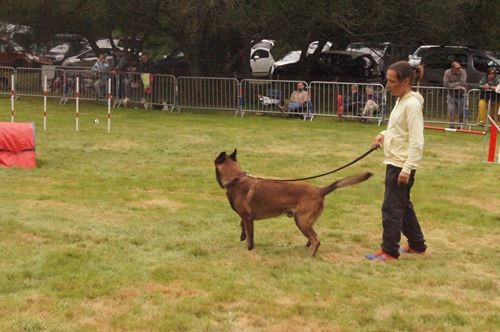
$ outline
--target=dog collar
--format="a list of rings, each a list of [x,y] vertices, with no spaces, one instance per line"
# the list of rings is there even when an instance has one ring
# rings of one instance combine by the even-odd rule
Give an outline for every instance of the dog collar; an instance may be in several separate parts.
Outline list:
[[[242,173],[241,173],[235,178],[223,186],[228,190],[231,189],[233,187],[238,183],[240,179],[246,176],[246,173],[244,172]]]

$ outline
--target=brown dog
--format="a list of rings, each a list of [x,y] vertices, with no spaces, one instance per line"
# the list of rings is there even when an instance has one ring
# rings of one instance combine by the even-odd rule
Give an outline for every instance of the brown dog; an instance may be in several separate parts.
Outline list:
[[[313,257],[321,244],[312,226],[321,214],[324,206],[324,197],[335,189],[355,184],[366,180],[373,175],[369,172],[356,176],[347,177],[322,188],[316,187],[304,182],[281,182],[270,180],[264,180],[249,176],[242,170],[236,158],[237,149],[228,157],[225,152],[221,152],[215,160],[216,178],[221,187],[226,189],[229,202],[231,206],[241,218],[241,241],[247,239],[248,250],[252,250],[254,246],[253,231],[253,224],[254,220],[270,218],[285,214],[289,217],[294,217],[296,225],[307,239],[307,246],[311,248]]]

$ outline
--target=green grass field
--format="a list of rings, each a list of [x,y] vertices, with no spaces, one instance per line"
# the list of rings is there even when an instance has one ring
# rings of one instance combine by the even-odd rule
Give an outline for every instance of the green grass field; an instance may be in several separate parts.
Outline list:
[[[106,133],[106,109],[104,104],[82,103],[79,133],[75,132],[74,105],[61,106],[50,100],[47,132],[42,131],[42,100],[24,98],[16,103],[16,121],[35,121],[37,133],[37,158],[39,166],[34,170],[0,169],[0,331],[409,331],[496,331],[500,325],[500,251],[500,221],[499,166],[483,163],[485,137],[426,130],[425,158],[417,175],[412,197],[430,248],[425,256],[404,255],[397,262],[379,263],[366,260],[363,255],[379,248],[381,233],[380,207],[383,195],[384,168],[381,150],[338,174],[310,181],[320,187],[348,175],[371,171],[376,175],[364,183],[335,191],[327,197],[325,211],[315,226],[322,243],[316,258],[310,257],[303,237],[290,218],[283,217],[255,222],[255,250],[248,252],[245,243],[239,241],[239,219],[229,206],[224,192],[215,181],[213,161],[219,152],[237,150],[242,167],[254,175],[286,178],[307,176],[325,172],[350,161],[367,150],[379,127],[362,123],[321,118],[308,122],[283,117],[249,115],[237,119],[232,112],[183,110],[179,113],[124,108],[113,112],[112,133]],[[10,121],[10,103],[6,96],[0,98],[0,121]],[[91,123],[96,117],[101,121],[98,127]]]

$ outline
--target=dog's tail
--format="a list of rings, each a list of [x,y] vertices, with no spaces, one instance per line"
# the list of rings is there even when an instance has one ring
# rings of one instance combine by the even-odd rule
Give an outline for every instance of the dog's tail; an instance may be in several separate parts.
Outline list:
[[[373,174],[369,172],[367,172],[360,175],[352,176],[344,178],[333,183],[325,187],[319,189],[322,196],[325,196],[333,191],[338,188],[344,187],[356,184],[360,182],[362,182],[370,178]]]

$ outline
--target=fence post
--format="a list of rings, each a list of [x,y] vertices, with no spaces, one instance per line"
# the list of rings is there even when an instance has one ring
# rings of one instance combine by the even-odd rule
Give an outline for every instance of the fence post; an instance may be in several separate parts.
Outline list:
[[[11,76],[11,122],[14,122],[15,120],[15,93],[16,95],[15,88],[15,76],[13,73]]]
[[[44,109],[43,107],[44,113],[43,126],[43,130],[46,131],[47,121],[47,98],[48,94],[47,85],[47,77],[45,74],[44,79],[43,93],[44,103]]]
[[[180,112],[179,99],[178,90],[178,79],[179,78],[175,77],[174,82],[174,105],[173,107],[178,109],[178,113]]]
[[[109,134],[111,127],[111,97],[112,99],[111,90],[111,77],[108,78],[108,82],[107,101],[108,105],[107,122],[107,131]]]
[[[236,113],[235,111],[235,116],[236,118],[238,114],[242,113],[243,105],[243,86],[241,81],[238,81],[238,107]]]
[[[75,117],[76,115],[75,122],[76,130],[78,133],[79,129],[79,76],[77,76],[76,79],[76,112]]]

